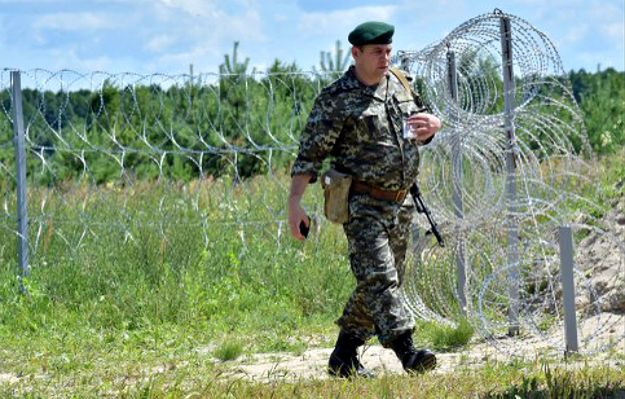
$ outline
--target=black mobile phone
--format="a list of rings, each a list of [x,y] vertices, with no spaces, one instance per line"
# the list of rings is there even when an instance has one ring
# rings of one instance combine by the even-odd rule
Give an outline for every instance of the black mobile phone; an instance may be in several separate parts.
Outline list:
[[[299,227],[300,233],[306,238],[307,238],[309,233],[311,221],[310,217],[307,216],[308,221],[308,225],[307,227],[303,220],[302,222],[301,220]]]

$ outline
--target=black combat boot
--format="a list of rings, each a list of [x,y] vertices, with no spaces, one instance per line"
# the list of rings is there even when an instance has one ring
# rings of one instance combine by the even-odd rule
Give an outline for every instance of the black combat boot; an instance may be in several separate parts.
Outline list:
[[[391,347],[401,361],[403,368],[408,372],[412,372],[421,373],[436,368],[436,358],[433,352],[427,349],[417,350],[414,346],[411,332],[406,332],[399,336],[391,343]]]
[[[343,378],[354,377],[373,378],[374,374],[363,366],[358,359],[357,350],[358,347],[364,345],[364,341],[341,331],[338,338],[334,349],[329,359],[328,370],[330,375]]]

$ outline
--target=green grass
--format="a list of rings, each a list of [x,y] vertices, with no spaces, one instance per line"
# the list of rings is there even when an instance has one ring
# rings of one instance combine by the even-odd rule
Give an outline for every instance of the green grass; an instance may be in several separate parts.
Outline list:
[[[28,295],[20,296],[16,286],[13,246],[7,245],[0,273],[0,295],[7,300],[0,302],[0,323],[17,331],[45,331],[52,319],[60,328],[71,328],[79,314],[83,324],[98,330],[135,331],[167,324],[186,325],[210,338],[226,334],[261,335],[265,330],[273,333],[256,341],[255,350],[275,350],[285,333],[314,325],[328,325],[339,311],[353,284],[345,256],[345,243],[337,229],[324,229],[315,242],[296,243],[285,234],[277,241],[275,216],[249,198],[258,188],[251,181],[245,190],[229,188],[225,182],[199,184],[192,193],[164,186],[146,187],[139,185],[127,191],[102,188],[90,198],[83,215],[76,210],[87,195],[82,187],[71,187],[50,197],[47,210],[58,218],[42,221],[43,230],[37,251],[31,258],[31,276],[24,281]],[[266,202],[276,208],[285,202],[284,194],[275,187]],[[84,238],[80,218],[88,218],[90,226]],[[34,203],[46,194],[33,189],[31,193]],[[261,220],[259,224],[247,224],[237,222],[241,214],[241,220]],[[121,214],[126,228],[116,227]],[[214,225],[202,226],[198,221],[203,219]],[[222,201],[219,197],[232,196],[231,201]],[[34,212],[32,220],[42,217]],[[323,245],[328,251],[318,251]]]
[[[448,351],[462,348],[467,345],[474,334],[474,330],[470,323],[465,319],[460,319],[455,327],[452,327],[432,322],[420,322],[415,334],[419,339],[423,340],[425,345],[429,346],[433,349],[439,351]]]
[[[93,352],[90,356],[84,351],[77,354],[40,354],[31,361],[38,366],[35,370],[24,370],[16,382],[0,384],[0,397],[76,397],[85,398],[108,397],[135,398],[251,398],[408,398],[412,397],[427,398],[618,398],[625,394],[625,387],[622,376],[625,368],[592,367],[567,368],[565,364],[550,364],[540,361],[504,363],[484,362],[480,367],[460,366],[453,372],[440,374],[434,373],[413,376],[398,374],[384,374],[373,380],[338,380],[332,379],[288,381],[269,378],[269,382],[253,382],[239,377],[233,378],[228,363],[217,363],[204,353],[188,352],[164,344],[155,352],[141,353],[117,348],[110,353]]]
[[[228,341],[223,343],[217,348],[213,351],[213,355],[219,360],[224,361],[234,360],[240,357],[243,352],[243,347],[241,343],[237,341]]]
[[[31,258],[32,274],[25,280],[26,294],[20,294],[16,280],[15,240],[2,240],[0,251],[0,397],[194,397],[343,397],[521,397],[530,390],[538,395],[572,392],[579,397],[600,397],[602,390],[622,390],[622,377],[612,369],[590,368],[569,372],[555,365],[549,375],[541,364],[486,364],[479,368],[461,367],[452,373],[410,377],[396,374],[371,381],[302,381],[294,383],[254,384],[230,377],[229,361],[250,353],[284,351],[299,353],[312,346],[331,346],[337,330],[334,322],[355,284],[346,257],[346,243],[340,228],[326,224],[303,243],[292,241],[284,229],[279,237],[277,221],[285,219],[287,175],[271,179],[259,178],[234,187],[227,181],[194,182],[184,186],[138,183],[131,187],[93,187],[68,184],[47,193],[43,188],[30,188],[31,241],[39,243]],[[462,321],[455,330],[428,323],[420,324],[416,338],[440,351],[462,348],[474,334],[468,323]],[[623,188],[615,184],[625,178],[620,155],[602,161],[597,168],[607,180],[600,182],[609,189],[591,195],[606,205],[623,194]],[[315,186],[305,205],[309,212],[320,214],[320,191]],[[13,231],[13,219],[0,219],[0,230]],[[7,196],[7,207],[14,207],[14,198]]]

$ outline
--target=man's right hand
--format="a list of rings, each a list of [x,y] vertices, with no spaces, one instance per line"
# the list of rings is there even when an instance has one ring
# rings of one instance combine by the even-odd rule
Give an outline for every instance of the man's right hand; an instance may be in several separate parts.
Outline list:
[[[289,198],[288,209],[288,223],[290,228],[291,234],[295,239],[302,241],[306,238],[304,236],[300,231],[300,223],[304,223],[305,226],[309,227],[310,220],[301,206],[298,199],[293,198]]]
[[[300,201],[305,191],[306,187],[311,179],[311,175],[306,174],[302,175],[297,175],[293,176],[289,193],[288,202],[288,222],[291,234],[294,238],[301,241],[306,238],[300,231],[300,223],[304,223],[305,226],[310,227],[310,220],[301,206]]]

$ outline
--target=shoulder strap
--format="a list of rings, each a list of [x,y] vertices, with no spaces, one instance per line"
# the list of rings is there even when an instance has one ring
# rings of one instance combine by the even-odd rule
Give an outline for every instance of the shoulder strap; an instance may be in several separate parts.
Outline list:
[[[404,88],[408,93],[412,95],[410,84],[407,79],[406,76],[403,71],[402,72],[399,68],[393,67],[392,66],[389,70],[399,80]]]
[[[400,68],[392,67],[388,70],[399,80],[406,91],[413,99],[416,105],[422,110],[427,110],[429,113],[429,107],[426,106],[419,95],[413,91],[404,72]]]

